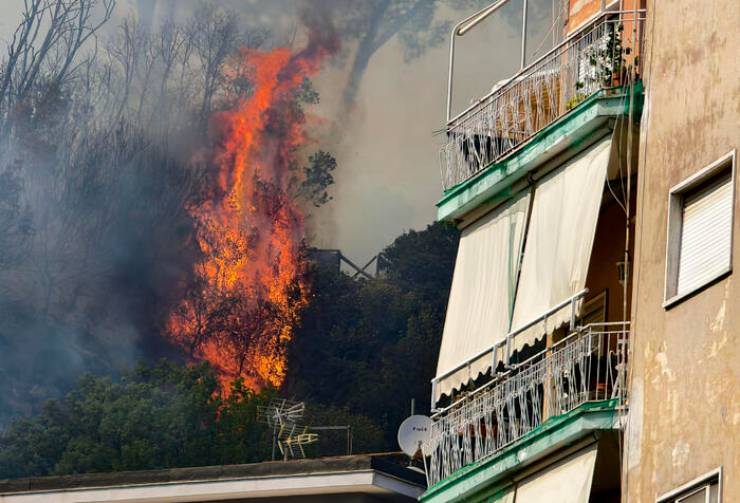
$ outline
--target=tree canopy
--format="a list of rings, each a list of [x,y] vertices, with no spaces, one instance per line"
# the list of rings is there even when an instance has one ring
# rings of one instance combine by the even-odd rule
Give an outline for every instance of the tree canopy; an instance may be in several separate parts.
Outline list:
[[[303,324],[289,350],[289,369],[284,391],[313,403],[347,408],[351,411],[371,418],[384,432],[386,449],[396,449],[395,433],[400,423],[408,413],[411,399],[415,398],[418,411],[428,410],[430,391],[429,379],[434,374],[458,242],[458,232],[453,226],[437,223],[422,231],[409,231],[398,238],[381,253],[386,266],[385,278],[355,280],[344,274],[337,275],[328,270],[314,270],[314,294],[303,318]]]
[[[258,462],[271,457],[271,430],[257,420],[257,408],[277,394],[307,401],[307,426],[351,425],[355,453],[395,449],[395,431],[408,412],[410,398],[416,398],[419,412],[428,408],[429,377],[434,371],[457,244],[457,231],[449,225],[433,224],[423,231],[403,234],[382,253],[388,263],[385,278],[355,280],[344,274],[320,269],[313,270],[313,298],[290,350],[288,379],[281,390],[266,389],[257,394],[245,388],[241,381],[235,381],[226,399],[219,392],[215,372],[205,364],[189,366],[165,360],[154,366],[142,365],[119,377],[85,375],[67,395],[60,399],[47,401],[39,414],[14,420],[0,435],[0,478]],[[342,454],[346,446],[344,435],[326,432],[308,452],[313,455]]]
[[[429,377],[433,372],[457,243],[457,231],[441,224],[404,234],[383,252],[386,276],[358,282],[346,275],[316,269],[309,273],[313,295],[290,349],[288,378],[282,389],[253,393],[237,380],[226,399],[220,396],[212,368],[190,365],[158,335],[168,312],[192,280],[191,267],[198,258],[189,206],[207,196],[216,176],[201,154],[211,141],[205,132],[210,116],[253,92],[252,83],[232,60],[239,47],[260,47],[266,34],[259,30],[240,31],[230,12],[206,2],[188,19],[167,21],[158,30],[132,19],[112,18],[113,0],[30,0],[0,63],[0,425],[0,477],[10,477],[260,461],[270,456],[269,433],[256,420],[256,407],[276,393],[308,402],[309,421],[318,425],[352,424],[356,451],[395,449],[395,431],[413,396],[422,410],[427,405]],[[294,195],[309,209],[329,202],[336,162],[329,153],[320,149],[292,167]],[[421,2],[370,2],[360,14],[391,25],[373,35],[372,52],[399,28],[394,15],[409,19],[402,5],[434,13]],[[307,79],[295,95],[296,114],[320,99]],[[313,451],[318,454],[340,453],[344,443],[327,435]],[[78,41],[98,41],[97,51],[86,51]],[[162,355],[181,359],[151,366]],[[148,364],[125,372],[140,357]],[[107,22],[118,23],[109,30],[99,30]],[[74,384],[83,371],[92,372]]]

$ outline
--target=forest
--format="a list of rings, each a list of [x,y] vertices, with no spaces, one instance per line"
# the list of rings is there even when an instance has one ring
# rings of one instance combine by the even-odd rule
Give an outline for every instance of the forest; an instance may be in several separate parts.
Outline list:
[[[236,380],[226,398],[219,393],[217,378],[207,363],[191,366],[172,360],[140,365],[118,378],[86,374],[64,397],[47,401],[37,415],[14,420],[0,435],[0,477],[11,477],[254,462],[271,458],[271,430],[257,420],[257,408],[278,395],[307,401],[307,425],[351,425],[354,452],[396,451],[395,430],[408,413],[411,399],[415,399],[417,413],[429,410],[429,378],[434,372],[457,245],[457,229],[437,223],[420,232],[409,231],[382,252],[390,263],[386,278],[353,280],[348,274],[312,268],[313,295],[290,351],[288,376],[281,389],[267,388],[255,393]],[[309,455],[344,455],[344,438],[328,435],[311,448]]]
[[[114,18],[115,0],[29,0],[0,60],[0,478],[261,461],[270,457],[271,434],[256,418],[257,407],[278,396],[307,401],[307,425],[352,425],[354,452],[396,450],[395,431],[415,398],[417,411],[428,409],[429,379],[433,374],[457,245],[457,230],[442,223],[402,234],[382,252],[387,268],[382,278],[359,279],[317,267],[307,259],[312,210],[330,201],[337,164],[330,152],[305,140],[312,106],[321,99],[311,82],[323,59],[339,52],[337,39],[344,31],[306,19],[306,48],[285,48],[282,39],[264,28],[239,24],[236,15],[205,1],[187,19],[165,20],[156,30],[132,17]],[[429,35],[429,41],[405,35],[409,52],[433,42],[437,27],[423,2],[399,2],[424,21],[412,31]],[[311,451],[312,456],[343,453],[344,441],[327,434]],[[390,24],[366,50],[371,52],[409,26]],[[351,98],[356,82],[351,79],[345,95]],[[276,74],[267,63],[276,61],[282,65]],[[268,80],[269,99],[259,101]],[[345,19],[345,28],[362,21]]]

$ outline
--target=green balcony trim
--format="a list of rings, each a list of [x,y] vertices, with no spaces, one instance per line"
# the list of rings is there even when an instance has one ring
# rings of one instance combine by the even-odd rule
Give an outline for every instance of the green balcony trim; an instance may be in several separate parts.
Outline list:
[[[629,115],[628,89],[620,88],[595,93],[551,124],[542,129],[523,145],[499,162],[493,163],[469,179],[445,191],[442,198],[437,204],[437,219],[441,221],[456,221],[480,206],[487,203],[494,204],[513,196],[512,186],[521,179],[525,178],[530,171],[563,152],[572,149],[575,153],[593,140],[592,133],[599,130],[613,117]],[[642,82],[638,82],[634,87],[635,99],[634,117],[638,118],[642,110],[643,98]]]
[[[552,417],[491,458],[479,462],[462,468],[450,476],[429,488],[420,498],[421,503],[429,503],[465,501],[496,501],[512,483],[511,478],[520,469],[527,465],[599,431],[616,429],[618,425],[618,399],[601,401],[587,402],[567,413]]]

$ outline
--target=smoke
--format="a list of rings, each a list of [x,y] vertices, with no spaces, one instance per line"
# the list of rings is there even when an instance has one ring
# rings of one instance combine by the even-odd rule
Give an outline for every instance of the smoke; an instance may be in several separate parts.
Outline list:
[[[249,39],[228,13],[205,3],[183,22],[157,25],[118,15],[106,0],[79,0],[78,7],[55,19],[43,0],[33,0],[9,40],[0,78],[0,224],[0,369],[0,423],[19,413],[30,413],[44,400],[66,391],[82,372],[116,373],[140,360],[179,355],[161,336],[169,313],[192,282],[193,266],[199,256],[193,220],[187,209],[209,183],[209,168],[200,153],[207,147],[207,119],[221,107],[227,107],[242,94],[250,92],[249,83],[225,74],[228,59],[238,48],[260,38]],[[57,40],[49,48],[40,43],[43,39]],[[87,38],[89,45],[76,45],[75,40]]]
[[[269,32],[268,45],[303,47],[307,33],[305,16],[331,23],[341,41],[341,50],[312,82],[322,98],[315,111],[323,120],[321,132],[316,131],[316,142],[336,156],[338,167],[331,193],[333,200],[321,208],[309,224],[313,245],[328,248],[340,248],[356,261],[364,263],[405,230],[423,228],[435,218],[435,204],[441,194],[438,154],[442,136],[433,134],[444,126],[449,30],[454,23],[489,4],[488,0],[222,0],[218,4],[235,11],[244,29],[259,27]],[[514,0],[458,42],[454,102],[455,111],[466,107],[471,100],[484,94],[498,81],[509,77],[519,69],[522,0]],[[563,21],[558,18],[561,0],[529,0],[528,52],[530,61],[551,47],[550,32],[559,33]],[[198,0],[177,0],[176,17],[189,16],[198,5]],[[154,0],[156,24],[165,19],[172,0]]]
[[[441,196],[441,183],[439,149],[444,136],[434,132],[444,128],[449,31],[444,31],[444,41],[434,37],[434,30],[458,21],[489,2],[465,2],[441,1],[427,3],[424,11],[414,11],[422,20],[422,27],[413,18],[392,37],[381,25],[394,24],[387,18],[378,20],[376,41],[385,40],[366,61],[366,66],[354,62],[354,51],[362,42],[355,36],[347,42],[346,59],[334,68],[324,73],[314,82],[323,99],[318,109],[331,123],[331,134],[322,139],[337,158],[338,166],[333,201],[321,209],[316,221],[316,239],[319,246],[340,249],[355,261],[364,263],[405,230],[423,228],[436,217],[435,204]],[[509,77],[518,71],[521,40],[521,0],[512,2],[457,42],[453,110],[459,111],[468,106],[471,100],[487,93],[496,82]],[[529,1],[529,60],[549,49],[550,43],[541,44],[552,25],[550,0]],[[346,103],[346,83],[354,77],[361,73],[350,108]],[[418,44],[409,44],[408,36],[415,29]]]
[[[295,153],[305,159],[313,147],[329,150],[339,161],[331,201],[320,208],[310,223],[314,245],[341,248],[357,261],[365,261],[405,229],[422,227],[434,218],[434,202],[439,195],[437,140],[431,133],[442,125],[447,53],[439,38],[442,28],[480,6],[474,1],[390,2],[351,1],[225,0],[216,4],[191,0],[121,0],[84,47],[57,46],[35,69],[18,65],[8,71],[11,52],[4,51],[0,83],[8,76],[10,85],[0,88],[0,266],[0,423],[15,414],[32,412],[44,399],[61,394],[85,371],[115,373],[138,360],[180,355],[161,337],[170,314],[196,280],[193,265],[203,258],[190,208],[214,186],[207,131],[208,118],[253,92],[250,80],[227,76],[230,58],[241,45],[265,50],[286,46],[298,51],[307,46],[310,33],[330,33],[326,26],[335,27],[343,47],[330,66],[311,79],[322,100],[306,119],[310,146]],[[516,68],[519,28],[507,20],[461,53],[458,95],[473,96]],[[24,5],[12,2],[0,8],[0,37],[7,46],[27,55],[39,50],[41,38],[22,47],[13,38]],[[86,0],[93,7],[86,23],[59,23],[58,30],[80,25],[89,31],[105,18],[105,0]],[[481,50],[503,43],[507,50],[485,51],[492,59],[480,61]],[[74,63],[64,69],[60,64],[71,50]],[[42,36],[51,24],[47,17],[39,22]],[[75,40],[66,33],[59,41]]]

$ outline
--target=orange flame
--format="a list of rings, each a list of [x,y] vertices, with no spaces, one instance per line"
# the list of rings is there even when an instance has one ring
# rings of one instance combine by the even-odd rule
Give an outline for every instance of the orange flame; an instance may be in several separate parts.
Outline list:
[[[284,47],[268,51],[244,50],[239,54],[251,69],[252,95],[239,101],[234,109],[216,115],[210,127],[220,141],[211,158],[217,169],[215,193],[219,194],[188,208],[196,223],[196,239],[203,258],[195,267],[196,284],[168,318],[167,328],[168,336],[196,359],[209,361],[217,370],[224,392],[228,392],[228,383],[240,376],[252,390],[268,384],[279,387],[286,374],[286,351],[308,297],[307,288],[303,281],[304,263],[303,255],[304,217],[297,203],[289,194],[295,153],[306,140],[304,115],[295,106],[295,92],[305,79],[319,70],[322,60],[335,46],[313,36],[306,49],[296,54]]]

